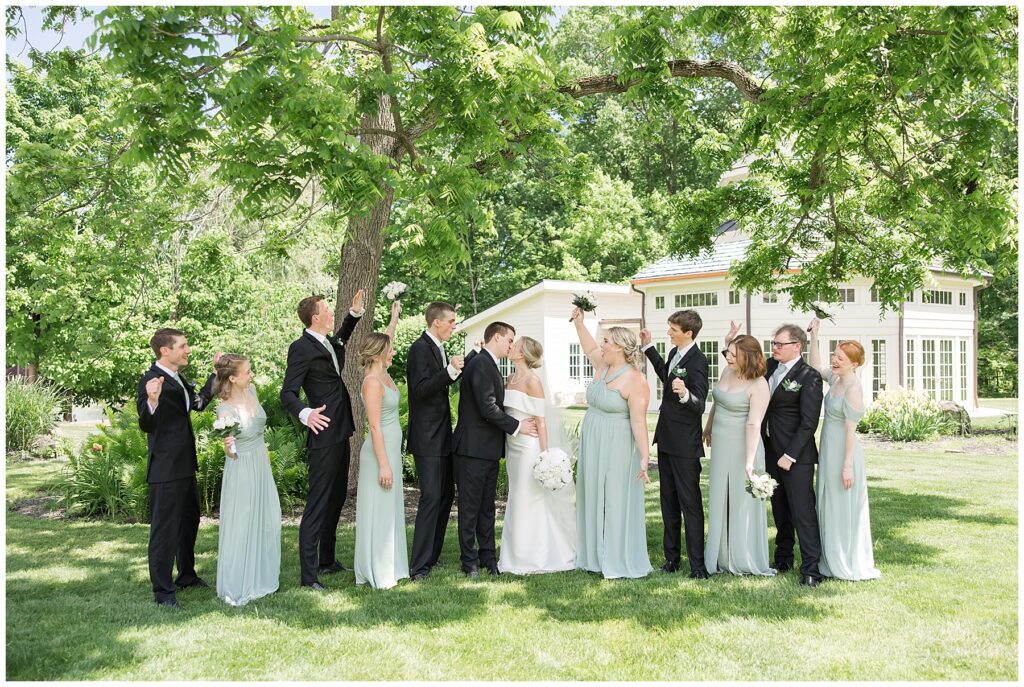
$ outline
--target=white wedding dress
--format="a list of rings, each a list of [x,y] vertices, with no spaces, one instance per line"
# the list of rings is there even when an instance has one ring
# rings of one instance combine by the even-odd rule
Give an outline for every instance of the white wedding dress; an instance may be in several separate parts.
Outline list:
[[[506,442],[506,463],[509,482],[509,491],[506,505],[498,566],[501,571],[514,574],[529,574],[573,570],[575,566],[576,518],[575,509],[575,488],[572,483],[557,491],[546,490],[533,476],[533,469],[540,452],[539,439],[527,436],[508,436]],[[545,401],[517,390],[505,390],[505,412],[517,419],[545,416]]]

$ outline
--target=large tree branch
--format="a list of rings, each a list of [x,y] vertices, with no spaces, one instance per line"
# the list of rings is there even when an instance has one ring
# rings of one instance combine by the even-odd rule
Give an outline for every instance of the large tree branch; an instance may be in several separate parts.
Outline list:
[[[733,83],[739,90],[745,99],[756,104],[767,90],[750,74],[739,65],[733,62],[714,60],[673,60],[666,63],[673,78],[685,77],[690,78],[723,78]],[[623,82],[615,74],[608,74],[581,78],[571,84],[561,87],[558,91],[576,98],[605,93],[622,93],[627,91],[639,82],[639,78]]]

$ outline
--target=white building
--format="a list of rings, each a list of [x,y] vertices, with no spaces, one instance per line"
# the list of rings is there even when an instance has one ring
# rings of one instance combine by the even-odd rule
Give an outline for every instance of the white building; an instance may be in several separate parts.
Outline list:
[[[544,370],[551,388],[547,390],[556,405],[567,405],[584,402],[586,385],[593,379],[593,369],[583,353],[573,324],[569,322],[574,294],[591,291],[598,300],[596,312],[587,314],[584,321],[592,335],[600,327],[623,326],[639,332],[642,314],[642,297],[628,285],[550,280],[545,280],[459,323],[458,330],[466,334],[467,351],[471,349],[475,341],[482,338],[487,325],[495,321],[503,321],[515,327],[517,336],[528,336],[539,341],[544,347]],[[511,373],[511,364],[503,359],[501,367],[504,375]]]
[[[866,398],[874,398],[881,389],[899,386],[924,392],[938,400],[952,400],[972,411],[977,408],[977,326],[976,293],[986,282],[965,278],[933,266],[928,287],[917,290],[898,312],[883,315],[868,279],[857,279],[839,286],[841,300],[833,321],[822,321],[819,337],[823,347],[823,361],[839,341],[853,338],[865,348],[865,363],[859,372]],[[696,341],[709,359],[709,376],[712,384],[719,377],[724,360],[720,352],[731,321],[745,323],[741,331],[761,339],[766,355],[770,355],[770,340],[773,329],[784,322],[807,326],[814,313],[792,310],[786,293],[742,293],[734,289],[728,271],[731,264],[742,258],[751,241],[728,223],[720,229],[712,252],[690,259],[665,258],[643,269],[631,279],[633,288],[644,293],[644,318],[661,353],[669,349],[666,318],[677,309],[696,309],[700,314],[704,325]],[[660,403],[660,386],[653,375],[649,375],[652,391],[651,410]]]

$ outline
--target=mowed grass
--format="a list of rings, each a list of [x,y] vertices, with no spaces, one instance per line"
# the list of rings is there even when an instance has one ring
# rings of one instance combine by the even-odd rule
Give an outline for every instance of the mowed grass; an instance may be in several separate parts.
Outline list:
[[[608,581],[584,572],[468,580],[460,574],[454,522],[450,525],[441,564],[424,584],[402,583],[392,591],[355,587],[352,572],[323,578],[329,590],[321,595],[298,587],[297,527],[284,527],[281,591],[238,610],[221,603],[212,589],[181,591],[182,614],[158,608],[151,600],[146,561],[147,526],[88,520],[64,521],[7,513],[7,678],[13,680],[908,680],[1017,680],[1017,444],[1002,439],[1006,449],[975,456],[869,448],[867,456],[876,562],[884,577],[862,584],[828,580],[815,590],[799,587],[795,573],[756,579],[720,575],[704,582],[656,572],[644,580]],[[34,495],[60,477],[62,464],[52,460],[10,464],[7,474],[7,503]],[[197,546],[199,574],[215,585],[217,525],[202,525]],[[653,565],[660,566],[662,532],[656,483],[647,488],[648,548]],[[351,564],[355,529],[347,522],[340,532],[341,559]]]

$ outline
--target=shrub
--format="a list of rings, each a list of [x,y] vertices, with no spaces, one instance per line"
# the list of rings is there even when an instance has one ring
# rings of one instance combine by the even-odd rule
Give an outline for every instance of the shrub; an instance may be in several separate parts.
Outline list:
[[[105,515],[143,521],[148,518],[149,494],[146,478],[147,438],[138,426],[136,409],[128,405],[123,412],[106,411],[111,425],[100,427],[100,433],[90,435],[78,453],[71,453],[61,500],[69,514],[86,516]]]
[[[36,382],[29,382],[19,377],[7,378],[6,395],[6,445],[8,450],[21,451],[30,450],[37,438],[50,433],[59,421],[63,400],[58,389],[52,385]]]
[[[948,421],[936,402],[929,397],[900,388],[893,390],[883,391],[869,408],[858,424],[858,431],[878,433],[893,441],[909,442],[926,440],[943,431],[948,431]]]

